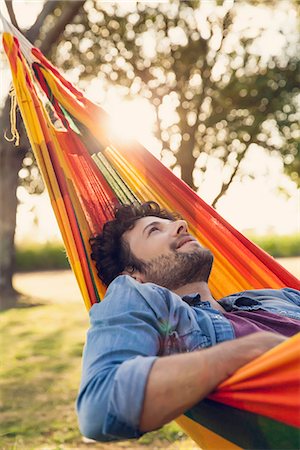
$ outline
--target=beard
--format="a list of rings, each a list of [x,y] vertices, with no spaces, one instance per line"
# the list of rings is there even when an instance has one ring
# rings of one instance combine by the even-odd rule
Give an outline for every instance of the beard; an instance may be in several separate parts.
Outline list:
[[[149,262],[143,264],[143,272],[146,277],[147,282],[151,282],[174,291],[175,290],[189,283],[196,282],[207,282],[210,274],[213,262],[213,255],[210,250],[204,248],[200,248],[188,253],[178,252],[173,250],[171,254],[158,256]]]

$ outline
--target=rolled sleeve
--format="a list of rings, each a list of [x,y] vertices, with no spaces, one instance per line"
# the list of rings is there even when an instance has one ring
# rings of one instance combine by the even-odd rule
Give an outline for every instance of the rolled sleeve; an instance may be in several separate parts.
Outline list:
[[[113,282],[108,290],[104,300],[99,304],[93,306],[90,313],[91,319],[91,327],[88,333],[83,358],[82,380],[77,401],[77,409],[80,429],[83,435],[96,440],[105,441],[126,438],[135,438],[140,436],[139,425],[143,404],[145,390],[149,374],[160,348],[160,336],[155,315],[144,297],[147,293],[147,289],[139,290],[134,281],[125,277],[120,277]]]
[[[142,408],[146,384],[152,365],[156,358],[154,357],[137,357],[132,360],[124,362],[113,373],[108,372],[107,376],[97,376],[91,379],[89,383],[82,389],[78,396],[77,407],[80,429],[83,435],[92,439],[103,441],[107,441],[126,438],[139,438],[142,434],[139,430],[139,424]]]
[[[142,357],[138,356],[132,360],[126,361],[120,366],[115,375],[108,408],[109,422],[109,432],[115,434],[126,438],[135,437],[140,437],[139,425],[146,385],[150,371],[156,357]],[[126,384],[126,395],[124,395],[124,380],[129,380]]]

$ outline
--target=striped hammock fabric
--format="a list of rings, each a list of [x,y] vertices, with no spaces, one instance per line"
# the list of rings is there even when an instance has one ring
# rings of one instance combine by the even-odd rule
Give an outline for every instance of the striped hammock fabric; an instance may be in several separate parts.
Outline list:
[[[77,280],[87,309],[103,297],[105,290],[97,276],[95,267],[90,257],[89,237],[100,231],[105,221],[112,218],[114,205],[118,203],[139,202],[154,200],[164,207],[179,212],[188,222],[190,231],[204,246],[211,249],[216,257],[209,287],[217,299],[229,294],[247,289],[292,287],[300,290],[300,282],[268,255],[231,226],[150,153],[137,142],[122,142],[108,134],[108,116],[103,109],[91,102],[62,76],[55,67],[14,28],[6,22],[3,43],[10,64],[17,101],[24,121],[31,145],[48,190],[52,205],[62,234],[69,260]],[[205,400],[178,419],[178,423],[203,449],[286,449],[299,448],[300,413],[299,409],[300,335],[296,335],[238,371]]]

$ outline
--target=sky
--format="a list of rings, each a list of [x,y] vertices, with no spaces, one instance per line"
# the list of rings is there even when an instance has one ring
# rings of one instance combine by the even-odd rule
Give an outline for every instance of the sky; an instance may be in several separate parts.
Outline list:
[[[255,180],[249,178],[239,183],[233,182],[226,196],[222,198],[218,204],[217,211],[234,226],[241,231],[263,234],[269,233],[278,234],[289,234],[300,231],[300,192],[289,178],[283,174],[280,158],[268,156],[261,148],[253,145],[247,159],[244,163],[254,168],[256,173]],[[130,102],[122,100],[121,91],[111,86],[103,106],[112,116],[111,129],[118,129],[122,136],[135,137],[158,157],[159,146],[153,135],[154,118],[153,109],[147,99],[137,98]],[[20,204],[18,209],[16,238],[18,243],[32,241],[42,242],[55,239],[60,240],[60,234],[46,193],[40,196],[30,195],[23,188],[19,188],[18,193]],[[21,28],[26,28],[30,26],[43,6],[43,2],[39,0],[23,1],[14,0],[17,19]],[[216,180],[219,175],[219,168],[211,164],[209,180],[200,187],[201,197],[210,202],[215,194]],[[1,67],[1,82],[0,105],[9,88],[10,73],[3,57],[0,61]],[[86,88],[86,95],[95,102],[101,101],[101,90],[103,86],[100,80],[96,79]],[[76,83],[77,76],[76,70],[67,74],[69,80]],[[268,36],[270,44],[274,38],[271,25]],[[272,45],[262,45],[263,51],[272,51]],[[2,2],[0,3],[2,13],[5,9]]]

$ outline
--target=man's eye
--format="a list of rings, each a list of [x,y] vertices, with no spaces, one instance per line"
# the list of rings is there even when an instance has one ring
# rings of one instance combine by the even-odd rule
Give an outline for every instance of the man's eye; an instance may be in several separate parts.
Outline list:
[[[159,230],[159,228],[155,226],[154,226],[150,228],[149,231],[149,235],[153,232],[157,230]]]

